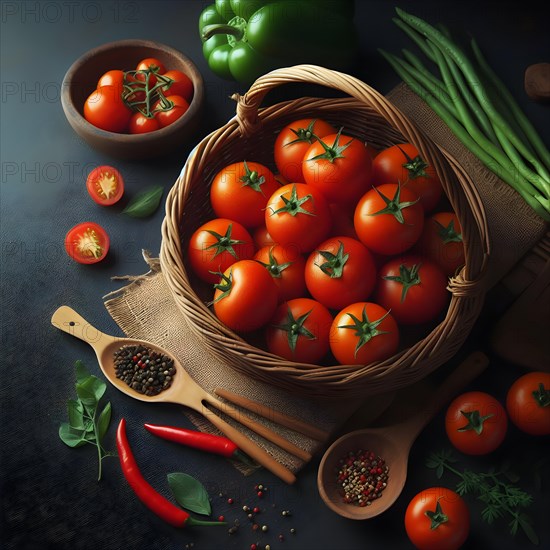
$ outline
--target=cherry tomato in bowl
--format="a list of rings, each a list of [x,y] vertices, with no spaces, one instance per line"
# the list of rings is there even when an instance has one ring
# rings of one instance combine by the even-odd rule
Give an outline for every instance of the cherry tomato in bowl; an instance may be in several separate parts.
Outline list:
[[[466,503],[460,495],[450,489],[443,487],[431,487],[420,492],[413,497],[407,507],[405,514],[405,528],[408,536],[413,545],[420,550],[457,550],[462,547],[468,537],[470,529],[470,514]]]
[[[465,454],[472,455],[484,455],[492,452],[498,448],[503,441],[507,432],[508,420],[506,411],[499,401],[488,393],[477,391],[472,391],[461,394],[452,401],[447,410],[445,418],[445,428],[448,438],[455,448]]]
[[[155,116],[161,128],[169,126],[185,114],[189,108],[189,104],[183,97],[176,95],[170,95],[164,99],[160,99],[153,105],[153,111],[157,110]],[[169,108],[162,108],[165,102],[171,105]]]
[[[162,75],[166,78],[169,78],[172,82],[162,87],[163,92],[167,95],[177,95],[182,97],[189,102],[191,102],[193,95],[193,84],[188,75],[181,71],[173,69],[167,71]]]
[[[97,127],[108,132],[123,133],[127,130],[132,114],[131,110],[124,102],[117,86],[109,85],[105,85],[98,88],[89,95],[84,105],[84,116],[87,121]]]
[[[114,204],[120,200],[124,192],[124,181],[120,172],[114,167],[106,165],[101,165],[92,170],[87,177],[86,184],[87,190],[91,198],[98,204],[105,206],[109,206]]]
[[[83,264],[93,264],[99,262],[105,258],[108,252],[110,242],[108,234],[103,227],[96,223],[92,222],[82,222],[71,228],[67,233],[65,239],[65,248],[68,255],[77,262]]]
[[[516,379],[507,392],[506,407],[510,420],[522,431],[531,435],[550,435],[550,372],[534,371],[523,375]]]

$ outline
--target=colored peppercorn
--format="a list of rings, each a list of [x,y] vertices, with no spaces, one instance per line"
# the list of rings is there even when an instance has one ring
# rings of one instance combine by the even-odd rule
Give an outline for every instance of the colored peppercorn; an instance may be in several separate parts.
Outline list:
[[[344,502],[362,507],[370,505],[372,501],[380,497],[383,491],[387,485],[389,469],[384,460],[371,451],[360,450],[356,452],[351,451],[339,461],[337,472],[337,482]]]

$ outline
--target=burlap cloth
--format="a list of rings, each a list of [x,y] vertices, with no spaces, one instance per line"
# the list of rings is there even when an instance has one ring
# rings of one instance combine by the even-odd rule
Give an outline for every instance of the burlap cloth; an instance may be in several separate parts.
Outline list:
[[[272,408],[300,418],[332,433],[362,404],[357,402],[318,403],[292,395],[283,390],[252,379],[232,369],[230,365],[213,356],[201,341],[189,328],[186,320],[177,306],[160,270],[159,262],[145,253],[150,270],[142,276],[117,278],[129,280],[129,284],[105,297],[105,306],[114,320],[127,336],[145,339],[163,347],[176,356],[199,385],[211,393],[216,387],[222,387],[257,401]],[[543,236],[547,228],[543,220],[538,217],[516,192],[481,165],[479,161],[465,149],[432,110],[402,83],[388,94],[388,98],[436,142],[460,162],[475,182],[486,211],[491,247],[491,253],[486,280],[488,289],[501,279]],[[243,428],[244,432],[295,473],[304,466],[303,462]],[[299,446],[315,454],[325,446],[327,441],[318,442],[252,415]],[[190,411],[189,416],[198,429],[215,432],[214,428],[198,414]]]

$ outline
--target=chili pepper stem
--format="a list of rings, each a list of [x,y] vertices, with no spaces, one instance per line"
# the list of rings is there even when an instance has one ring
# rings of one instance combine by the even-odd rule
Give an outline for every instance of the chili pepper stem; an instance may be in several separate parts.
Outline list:
[[[201,520],[194,518],[190,516],[186,521],[185,524],[187,526],[211,526],[216,525],[223,526],[227,524],[227,522],[223,521],[211,521]]]

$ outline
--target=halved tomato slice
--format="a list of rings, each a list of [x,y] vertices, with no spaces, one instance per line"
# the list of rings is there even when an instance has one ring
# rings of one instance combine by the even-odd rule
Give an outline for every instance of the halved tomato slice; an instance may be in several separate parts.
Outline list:
[[[90,172],[87,178],[86,184],[88,192],[93,200],[98,204],[105,206],[109,206],[115,204],[122,196],[124,192],[124,183],[122,175],[116,168],[107,165],[103,165],[97,167]]]
[[[108,234],[99,224],[92,222],[83,222],[75,226],[69,230],[65,238],[65,248],[68,255],[77,262],[83,264],[91,264],[96,263],[104,259],[109,249],[110,240]]]

